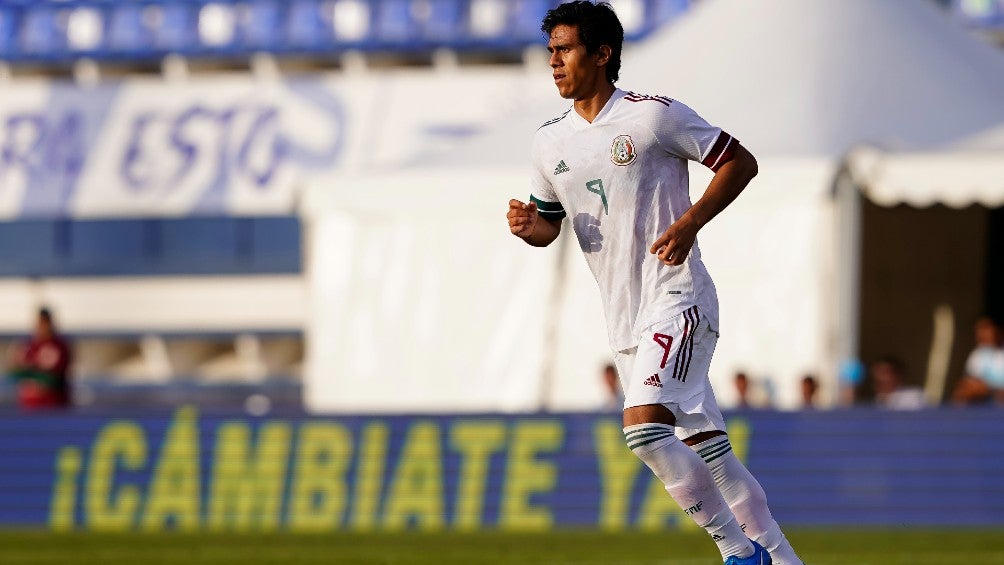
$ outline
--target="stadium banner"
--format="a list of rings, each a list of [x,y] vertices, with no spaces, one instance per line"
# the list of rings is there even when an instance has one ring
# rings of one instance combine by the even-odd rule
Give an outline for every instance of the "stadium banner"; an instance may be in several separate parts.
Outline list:
[[[590,414],[292,417],[260,418],[201,413],[194,407],[182,407],[173,413],[140,415],[80,413],[54,414],[7,414],[0,417],[0,527],[48,527],[55,530],[138,531],[180,530],[195,531],[473,530],[482,528],[543,531],[560,527],[593,527],[611,530],[695,528],[644,466],[626,449],[616,414]],[[1004,421],[990,409],[899,412],[860,410],[821,412],[741,412],[727,415],[732,447],[763,483],[776,518],[784,525],[931,525],[1004,526],[1004,493],[999,480],[1004,472]]]
[[[441,73],[430,71],[409,73],[315,74],[266,78],[248,73],[196,75],[181,79],[143,77],[86,85],[64,80],[17,80],[4,85],[0,108],[0,220],[36,217],[104,217],[289,214],[295,212],[298,195],[308,182],[325,184],[332,174],[359,168],[370,171],[435,154],[436,149],[454,145],[527,106],[527,101],[550,93],[547,73],[532,81],[522,72],[465,72],[444,81]],[[528,143],[533,130],[525,131]]]

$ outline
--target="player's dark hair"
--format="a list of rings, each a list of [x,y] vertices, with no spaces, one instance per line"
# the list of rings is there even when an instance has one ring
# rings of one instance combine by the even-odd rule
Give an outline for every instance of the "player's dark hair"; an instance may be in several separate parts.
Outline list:
[[[605,67],[606,77],[611,84],[618,81],[624,33],[622,25],[609,3],[603,2],[594,3],[588,0],[575,0],[560,5],[548,11],[542,20],[541,29],[549,38],[554,28],[560,25],[576,26],[581,41],[589,54],[595,54],[603,44],[611,48],[611,56]]]

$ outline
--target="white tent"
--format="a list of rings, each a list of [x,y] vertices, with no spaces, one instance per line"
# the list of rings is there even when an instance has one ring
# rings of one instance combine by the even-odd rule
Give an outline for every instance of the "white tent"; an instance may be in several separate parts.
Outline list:
[[[717,283],[722,304],[722,337],[711,374],[726,406],[732,399],[731,375],[738,368],[770,381],[776,389],[774,402],[783,407],[796,405],[798,377],[810,370],[834,384],[837,361],[854,351],[852,309],[856,307],[853,273],[841,268],[854,262],[854,238],[837,241],[837,233],[854,231],[853,219],[839,214],[831,189],[846,152],[864,141],[888,148],[933,147],[976,134],[1004,120],[1004,56],[978,41],[924,0],[759,0],[705,0],[677,23],[626,52],[619,86],[640,92],[664,94],[683,101],[742,140],[760,160],[760,175],[734,205],[700,234],[701,250]],[[524,309],[530,324],[538,324],[528,342],[546,340],[547,348],[533,347],[533,360],[496,374],[511,379],[517,370],[547,378],[548,387],[520,386],[522,397],[482,395],[465,406],[461,394],[435,392],[461,382],[450,376],[471,366],[450,363],[451,348],[482,338],[463,329],[493,322],[468,302],[470,324],[444,324],[438,352],[420,351],[409,358],[409,378],[440,400],[434,407],[521,410],[544,406],[557,409],[585,408],[600,402],[599,363],[609,356],[595,286],[577,252],[528,250],[507,239],[502,218],[506,196],[525,197],[528,184],[519,180],[528,162],[528,143],[534,124],[547,120],[562,103],[549,87],[526,81],[528,90],[482,134],[439,152],[415,151],[405,169],[370,171],[339,180],[339,185],[392,195],[396,190],[432,190],[438,198],[491,186],[480,194],[493,202],[473,204],[466,218],[501,234],[485,252],[528,263],[527,276],[539,276],[541,254],[558,267],[538,285],[534,303]],[[319,392],[312,406],[319,409],[373,408],[383,405],[376,387],[369,393],[345,390],[358,376],[343,366],[348,356],[324,358],[308,353],[307,388]],[[352,332],[366,340],[359,327],[343,325],[337,311],[319,307],[315,318],[333,317],[334,322],[312,327],[312,340],[337,341]],[[357,205],[318,198],[305,212],[319,222],[349,212],[358,226]],[[489,265],[455,255],[441,262],[446,277],[460,277]],[[693,166],[692,191],[697,198],[711,175]],[[418,394],[395,406],[419,410],[428,408]],[[449,239],[465,237],[459,229],[451,235],[443,232],[441,249],[450,249]],[[327,243],[309,252],[320,262],[328,253]],[[382,375],[389,362],[366,373]],[[499,71],[522,77],[523,69]],[[350,283],[360,290],[368,283],[361,280]],[[507,294],[484,295],[493,302]],[[505,182],[484,182],[489,174]],[[443,83],[444,93],[458,83]]]
[[[870,200],[884,206],[906,203],[915,206],[926,206],[939,202],[956,208],[978,203],[988,207],[1004,206],[1004,125],[990,130],[940,147],[912,150],[890,150],[872,146],[855,147],[847,156],[846,161],[851,176]]]

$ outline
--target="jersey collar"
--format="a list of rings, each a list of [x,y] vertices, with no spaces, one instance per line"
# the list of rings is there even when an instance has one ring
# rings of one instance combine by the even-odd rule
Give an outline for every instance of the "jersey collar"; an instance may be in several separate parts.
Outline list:
[[[587,121],[582,117],[573,109],[569,114],[572,119],[572,123],[576,129],[584,129],[602,122],[612,111],[612,109],[616,102],[626,94],[626,92],[616,87],[615,90],[592,122]]]

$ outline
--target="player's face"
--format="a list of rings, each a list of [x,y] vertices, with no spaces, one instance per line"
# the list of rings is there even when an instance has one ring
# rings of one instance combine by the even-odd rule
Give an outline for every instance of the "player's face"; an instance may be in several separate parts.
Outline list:
[[[553,78],[560,96],[567,99],[580,100],[593,95],[605,79],[605,68],[600,63],[601,53],[588,54],[585,45],[579,41],[578,27],[562,24],[555,27],[551,32],[547,48],[550,54],[549,63],[552,69]]]

